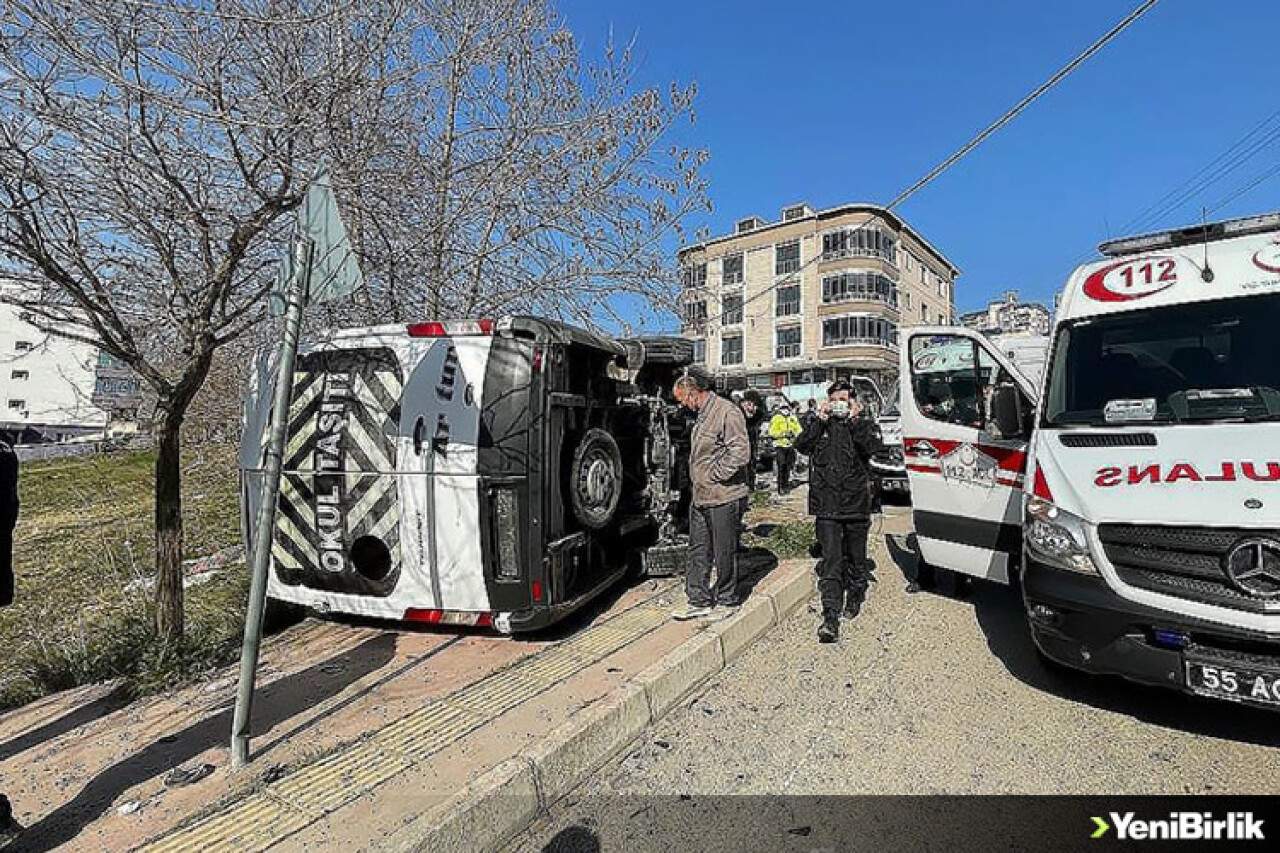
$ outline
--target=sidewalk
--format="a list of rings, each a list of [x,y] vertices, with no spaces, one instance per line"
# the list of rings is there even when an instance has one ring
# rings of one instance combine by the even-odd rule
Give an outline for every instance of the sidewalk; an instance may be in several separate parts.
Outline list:
[[[308,621],[268,642],[255,714],[254,763],[239,774],[229,772],[227,747],[235,673],[228,669],[211,682],[125,706],[107,684],[53,697],[0,718],[0,748],[5,786],[25,826],[21,850],[129,851],[154,841],[153,850],[361,849],[376,844],[405,821],[446,803],[478,775],[538,743],[709,625],[671,623],[668,610],[682,599],[675,580],[645,581],[622,591],[562,631],[532,641],[481,634],[446,634]],[[771,590],[802,568],[758,563],[747,571],[760,585],[751,595],[768,604]],[[186,787],[166,787],[165,776],[176,767],[197,767],[211,764],[211,775]],[[720,622],[714,631],[731,642],[745,630]],[[755,632],[768,627],[757,620],[745,627]]]

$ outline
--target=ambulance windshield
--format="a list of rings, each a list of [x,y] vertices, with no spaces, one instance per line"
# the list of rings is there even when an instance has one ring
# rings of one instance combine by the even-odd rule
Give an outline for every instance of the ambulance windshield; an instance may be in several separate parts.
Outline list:
[[[1046,425],[1087,424],[1113,426],[1128,423],[1171,423],[1280,420],[1280,359],[1276,358],[1276,336],[1280,326],[1280,292],[1256,296],[1189,303],[1065,323],[1059,331],[1044,408]]]

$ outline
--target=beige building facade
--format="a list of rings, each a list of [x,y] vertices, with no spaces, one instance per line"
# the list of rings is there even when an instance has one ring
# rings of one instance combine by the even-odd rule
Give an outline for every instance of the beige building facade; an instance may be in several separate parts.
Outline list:
[[[736,222],[734,233],[683,248],[678,254],[682,283],[682,333],[694,341],[698,363],[722,379],[724,387],[773,387],[858,374],[873,377],[885,391],[897,371],[899,330],[909,326],[955,323],[954,288],[959,269],[892,212],[871,204],[851,204],[817,212],[804,203],[785,207],[778,222],[751,217]]]

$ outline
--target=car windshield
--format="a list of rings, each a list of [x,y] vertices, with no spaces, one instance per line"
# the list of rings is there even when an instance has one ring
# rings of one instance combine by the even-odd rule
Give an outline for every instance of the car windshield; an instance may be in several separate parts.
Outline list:
[[[1280,360],[1275,357],[1275,336],[1280,328],[1280,294],[1273,294],[1191,303],[1077,321],[1062,326],[1056,346],[1046,398],[1045,417],[1047,425],[1280,420]]]

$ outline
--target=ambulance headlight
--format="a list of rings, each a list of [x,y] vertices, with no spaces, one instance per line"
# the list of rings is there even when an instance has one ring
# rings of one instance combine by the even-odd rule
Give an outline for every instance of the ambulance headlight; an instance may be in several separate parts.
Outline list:
[[[1024,539],[1027,548],[1039,561],[1055,568],[1087,574],[1099,574],[1088,550],[1087,525],[1082,519],[1040,498],[1030,497],[1027,501],[1025,514]]]

